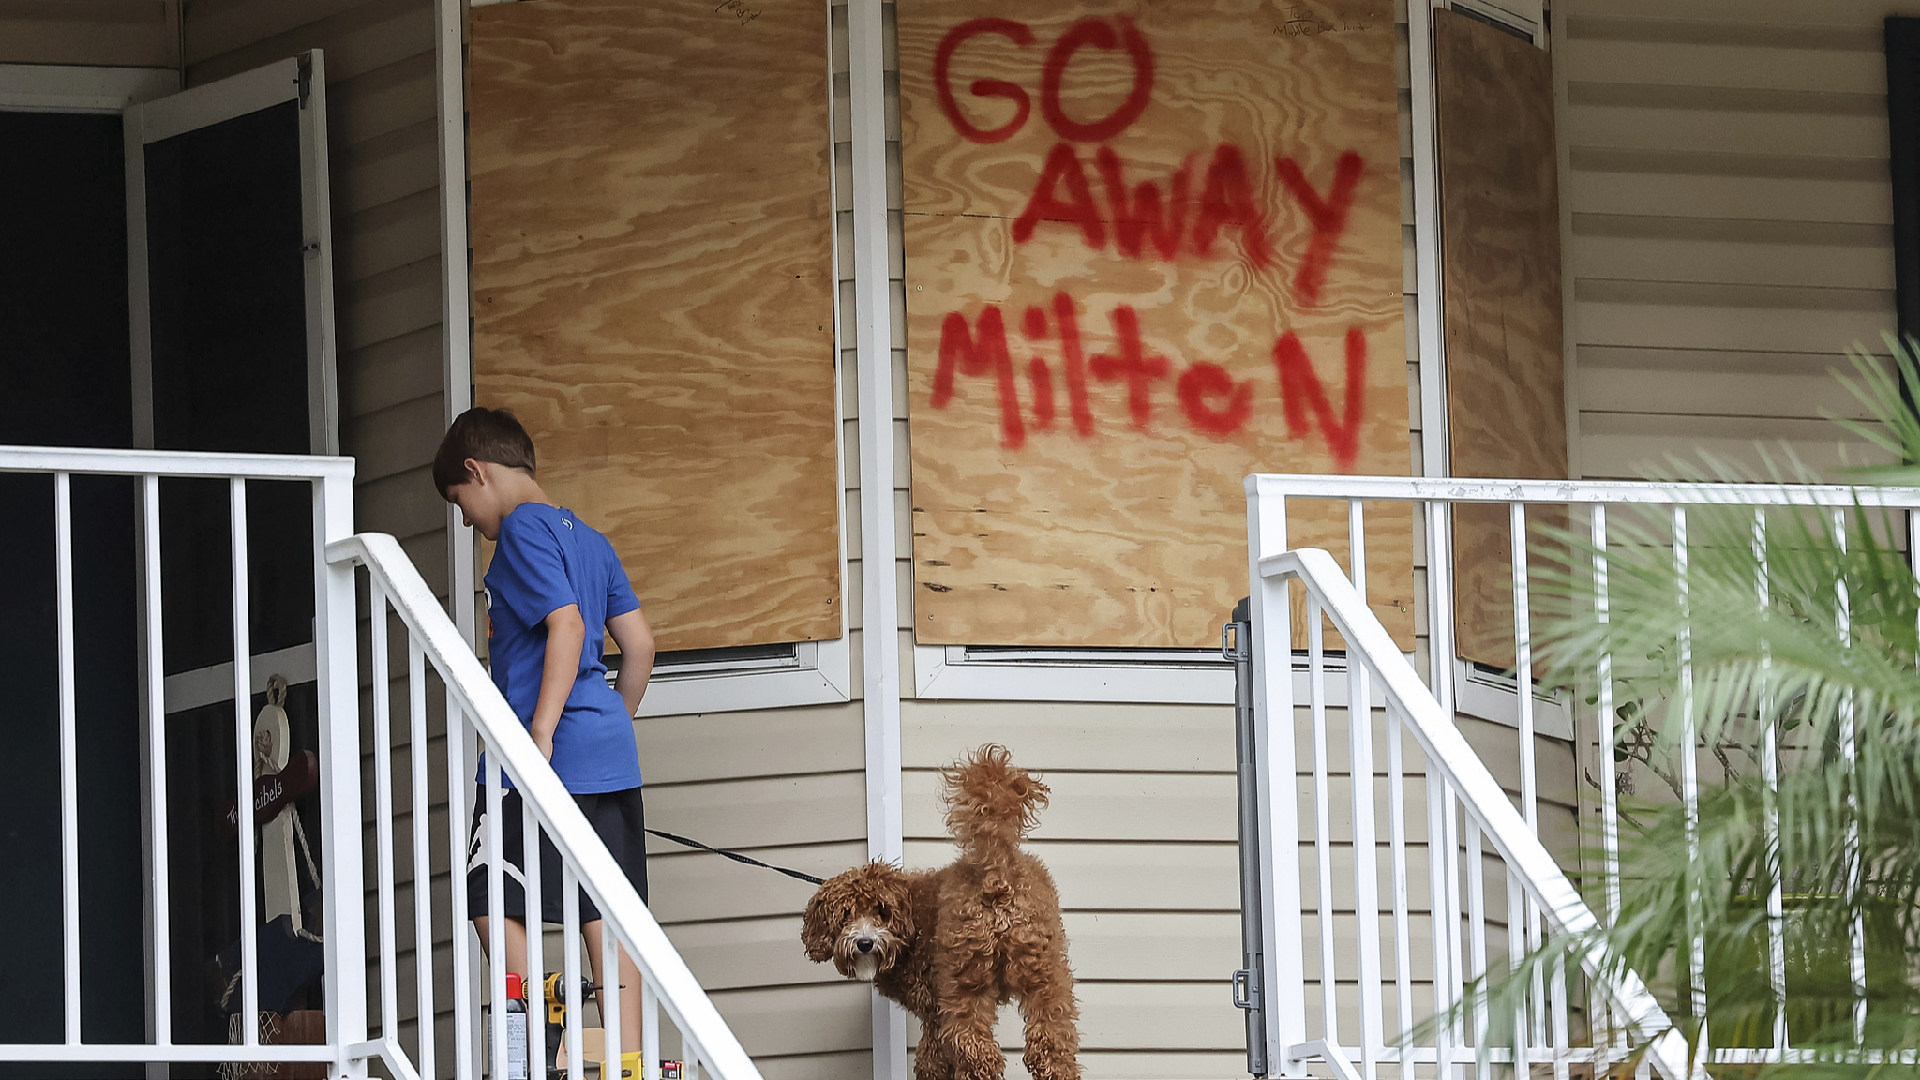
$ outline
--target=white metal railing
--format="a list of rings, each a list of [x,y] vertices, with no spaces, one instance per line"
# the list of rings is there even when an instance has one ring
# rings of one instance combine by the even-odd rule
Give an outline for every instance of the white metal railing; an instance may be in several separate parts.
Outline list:
[[[481,845],[499,849],[501,777],[509,777],[523,795],[529,910],[540,910],[537,836],[544,832],[565,864],[564,987],[580,988],[579,890],[602,911],[609,973],[623,947],[641,972],[638,987],[606,979],[603,1005],[617,1018],[621,991],[642,995],[644,1065],[638,1080],[659,1080],[661,1053],[676,1051],[690,1077],[758,1080],[758,1072],[396,541],[385,534],[352,534],[352,460],[343,458],[0,447],[0,473],[42,474],[49,478],[56,587],[57,717],[60,753],[61,1024],[35,1040],[0,1044],[0,1062],[323,1062],[335,1077],[364,1077],[373,1069],[397,1078],[506,1076],[507,1027],[505,965],[484,965],[466,912],[467,792],[476,748],[488,752],[483,796],[494,809]],[[233,1040],[175,1038],[174,971],[207,958],[174,956],[164,652],[161,539],[163,480],[225,481],[232,568],[233,781],[235,793],[255,790],[253,699],[259,688],[250,641],[249,488],[266,482],[310,486],[320,811],[318,857],[323,888],[324,1039],[313,1046],[270,1043],[260,1033],[258,914],[254,888],[238,887],[239,967]],[[148,1038],[139,1042],[87,1041],[83,1036],[82,940],[78,771],[72,488],[74,476],[129,476],[136,505],[130,547],[138,569],[143,852],[147,872],[145,984]],[[543,935],[529,934],[528,1029],[533,1076],[544,1075]],[[582,1002],[569,999],[565,1031],[571,1080],[586,1073]],[[255,829],[239,827],[234,847],[239,883],[259,881]],[[501,860],[489,857],[490,954],[501,955]],[[396,845],[395,766],[404,754],[408,771],[406,848]],[[605,1059],[620,1067],[621,1035],[618,1022],[606,1024]],[[440,684],[445,724],[429,724],[429,677]],[[447,805],[435,807],[430,778],[444,767]],[[435,941],[451,944],[451,973],[434,965]],[[400,928],[411,933],[412,971],[402,973]],[[368,867],[375,887],[371,950],[365,889]],[[392,680],[390,647],[403,651],[406,677]],[[372,773],[372,812],[363,811],[362,772]],[[445,813],[444,845],[434,845],[430,819]],[[679,1045],[663,1045],[660,1012],[670,1019]],[[395,691],[406,704],[404,730],[393,724]],[[358,606],[356,577],[365,571],[368,606]],[[402,974],[412,976],[412,1001],[399,1000]],[[398,900],[402,884],[412,887],[410,906]],[[484,1037],[474,1021],[487,1001]],[[246,820],[245,800],[236,801],[236,823]],[[390,618],[403,632],[390,640]]]
[[[0,1062],[221,1062],[322,1061],[346,1069],[346,1046],[364,1040],[365,994],[359,979],[325,979],[328,1043],[311,1046],[262,1045],[257,1022],[242,1025],[239,1045],[176,1042],[172,993],[175,964],[204,962],[172,955],[169,819],[161,576],[162,479],[195,479],[227,483],[234,576],[232,595],[234,732],[236,793],[253,789],[251,650],[249,644],[247,497],[249,482],[299,482],[311,485],[317,660],[320,716],[354,716],[355,700],[351,577],[341,581],[321,561],[324,544],[350,533],[353,464],[350,459],[260,455],[190,454],[0,446],[0,472],[44,474],[51,479],[55,565],[61,840],[60,865],[63,1023],[43,1041],[0,1044]],[[135,535],[125,538],[138,569],[140,725],[144,763],[142,803],[148,890],[145,972],[148,1041],[135,1043],[86,1042],[82,1030],[79,804],[72,489],[75,476],[120,476],[133,478]],[[359,970],[364,952],[361,925],[359,746],[354,722],[319,725],[321,827],[328,870],[321,932],[328,971]],[[240,929],[257,925],[253,889],[238,889],[242,1015],[257,1013],[257,937]],[[252,829],[240,828],[237,849],[241,880],[254,881],[258,866]],[[14,724],[43,722],[37,717],[15,716]]]
[[[1565,1080],[1575,1062],[1606,1068],[1651,1039],[1644,1061],[1672,1080],[1688,1074],[1687,1046],[1636,976],[1589,968],[1586,1003],[1574,977],[1560,970],[1536,978],[1523,1015],[1496,1026],[1481,1008],[1452,1011],[1493,962],[1488,938],[1504,921],[1510,961],[1540,946],[1545,932],[1581,933],[1621,918],[1612,657],[1597,657],[1595,707],[1582,713],[1593,725],[1602,848],[1598,879],[1603,921],[1587,906],[1541,841],[1528,559],[1529,515],[1564,514],[1590,538],[1598,612],[1608,613],[1608,507],[1639,507],[1663,523],[1681,580],[1687,571],[1689,513],[1707,507],[1752,509],[1754,551],[1764,567],[1768,508],[1844,514],[1858,507],[1888,511],[1899,535],[1920,507],[1920,490],[1800,485],[1630,483],[1257,475],[1249,478],[1254,819],[1242,828],[1257,831],[1260,964],[1252,1004],[1261,1007],[1272,1075],[1301,1075],[1307,1060],[1325,1060],[1347,1080],[1375,1080],[1383,1064],[1405,1078],[1420,1063],[1535,1062]],[[1509,534],[1518,792],[1505,791],[1460,733],[1454,706],[1452,508],[1463,504],[1500,505]],[[1426,553],[1429,670],[1424,681],[1367,605],[1366,510],[1395,502],[1414,505],[1417,546]],[[1288,504],[1325,503],[1347,521],[1348,568],[1324,551],[1288,547]],[[1373,723],[1329,724],[1329,677],[1323,620],[1344,638],[1347,716],[1384,711],[1385,768],[1374,745]],[[1712,1060],[1725,1063],[1792,1060],[1795,1052],[1779,1037],[1772,1049],[1709,1048]],[[1678,644],[1682,699],[1669,712],[1670,723],[1692,724],[1691,661],[1684,634]],[[1289,581],[1305,589],[1305,657],[1296,658]],[[1691,810],[1700,794],[1696,770],[1683,766],[1681,799]],[[1304,660],[1308,701],[1296,702],[1293,670]],[[1310,742],[1310,762],[1296,761],[1295,725]],[[1770,953],[1780,956],[1780,921],[1771,919]],[[1304,820],[1295,785],[1302,780],[1311,793]],[[1413,794],[1424,793],[1425,814],[1407,806]],[[1853,946],[1856,971],[1864,943],[1857,929]],[[1335,743],[1347,742],[1344,779]],[[1350,854],[1351,878],[1334,868]],[[1688,728],[1678,745],[1698,745]],[[1417,1023],[1450,1013],[1452,1022]],[[1584,1033],[1571,1022],[1584,1010]]]
[[[618,1018],[622,989],[642,995],[642,1080],[659,1080],[662,1045],[659,1015],[663,1009],[679,1033],[678,1055],[690,1080],[705,1072],[716,1080],[759,1080],[759,1073],[618,865],[614,861],[394,538],[381,534],[360,534],[329,544],[326,558],[336,571],[364,567],[370,582],[370,630],[374,688],[372,707],[380,1014],[377,1040],[392,1046],[400,1041],[392,795],[392,764],[401,752],[390,731],[386,621],[389,607],[406,628],[406,690],[412,722],[406,751],[411,769],[414,880],[429,875],[427,756],[412,749],[427,745],[426,676],[429,666],[444,686],[448,721],[449,851],[462,853],[467,839],[457,807],[471,775],[467,749],[474,735],[485,752],[486,849],[498,850],[502,840],[501,779],[507,776],[523,795],[526,911],[542,911],[539,835],[544,832],[563,860],[562,983],[570,1000],[581,985],[579,890],[599,908],[608,929],[602,961],[605,1014]],[[475,1015],[468,950],[453,950],[453,1076],[474,1077],[472,1022]],[[541,994],[545,971],[543,934],[528,934],[528,1055],[536,1063],[547,1060]],[[491,1006],[485,1041],[489,1061],[506,1060],[506,967],[495,963],[488,973],[486,997]],[[504,943],[502,860],[487,858],[490,954],[500,955]],[[580,1002],[568,1000],[564,1033],[570,1080],[585,1075]],[[416,1016],[433,1016],[436,1010],[430,954],[416,948]],[[462,942],[468,937],[464,872],[455,861],[448,916]],[[415,940],[431,940],[431,895],[414,890]],[[642,976],[639,987],[620,987],[616,950],[624,946]],[[416,1038],[414,1060],[422,1075],[436,1075],[433,1040]],[[605,1061],[621,1061],[620,1024],[604,1024]]]

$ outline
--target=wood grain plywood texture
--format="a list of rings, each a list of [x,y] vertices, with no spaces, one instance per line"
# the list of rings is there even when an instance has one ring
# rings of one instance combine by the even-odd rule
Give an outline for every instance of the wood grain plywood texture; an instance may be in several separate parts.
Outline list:
[[[1452,11],[1436,11],[1434,24],[1447,350],[1448,415],[1452,476],[1566,479],[1567,467],[1559,217],[1550,56],[1531,44]],[[1456,632],[1460,656],[1503,668],[1514,664],[1512,568],[1508,511],[1504,506],[1462,506],[1455,511]],[[1565,528],[1565,513],[1540,510],[1532,521]]]
[[[898,4],[912,459],[916,639],[923,643],[1208,647],[1246,582],[1244,475],[1257,471],[1406,474],[1409,464],[1393,10],[1384,0],[1070,4],[983,0],[904,0]],[[1406,648],[1412,645],[1412,518],[1405,508],[1368,516],[1369,599]],[[1291,540],[1346,553],[1344,507],[1292,506]]]
[[[532,0],[472,12],[470,79],[475,398],[479,404],[513,407],[537,442],[542,482],[551,494],[611,537],[665,650],[835,638],[841,634],[825,22],[818,4]]]

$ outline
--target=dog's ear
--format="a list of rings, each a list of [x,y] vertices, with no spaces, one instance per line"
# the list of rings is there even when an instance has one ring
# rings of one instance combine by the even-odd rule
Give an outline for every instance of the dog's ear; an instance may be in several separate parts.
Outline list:
[[[914,916],[911,893],[905,876],[891,866],[885,866],[885,873],[877,874],[874,883],[879,904],[884,910],[883,921],[894,935],[909,942],[917,937],[917,926]]]
[[[833,942],[838,935],[838,910],[842,901],[840,894],[843,890],[838,877],[822,885],[810,900],[804,913],[801,940],[809,959],[815,962],[825,962],[833,957]]]

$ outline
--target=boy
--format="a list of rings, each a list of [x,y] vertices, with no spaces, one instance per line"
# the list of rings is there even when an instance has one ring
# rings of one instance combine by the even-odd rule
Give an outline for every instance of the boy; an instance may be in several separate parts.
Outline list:
[[[435,457],[432,476],[443,498],[459,506],[465,522],[497,545],[485,578],[492,678],[643,900],[648,897],[641,778],[632,721],[656,656],[653,636],[611,543],[571,512],[553,504],[536,480],[533,441],[509,411],[476,407],[454,420]],[[502,832],[507,971],[525,976],[527,945],[521,798],[503,775]],[[483,767],[478,780],[467,882],[469,909],[483,945],[489,944],[487,870],[482,853],[486,808]],[[621,1044],[627,1049],[641,1046],[640,978],[624,948],[619,957],[621,995]],[[560,923],[563,915],[562,861],[549,839],[541,837],[542,922]],[[578,909],[596,984],[602,985],[602,916],[583,890]],[[602,649],[606,634],[619,646],[623,658],[615,685],[608,687]]]

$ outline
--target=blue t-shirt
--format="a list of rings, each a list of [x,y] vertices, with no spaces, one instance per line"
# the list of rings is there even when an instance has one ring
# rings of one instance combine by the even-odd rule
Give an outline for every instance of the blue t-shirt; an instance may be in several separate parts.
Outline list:
[[[485,577],[489,619],[489,645],[492,678],[525,727],[530,727],[543,679],[548,633],[543,621],[554,611],[575,603],[586,628],[575,681],[554,734],[551,765],[569,792],[580,794],[625,790],[642,785],[633,726],[622,699],[608,683],[603,655],[606,620],[641,607],[609,540],[565,509],[524,502],[502,521],[497,547]],[[485,759],[482,755],[480,781],[484,783]]]

